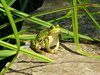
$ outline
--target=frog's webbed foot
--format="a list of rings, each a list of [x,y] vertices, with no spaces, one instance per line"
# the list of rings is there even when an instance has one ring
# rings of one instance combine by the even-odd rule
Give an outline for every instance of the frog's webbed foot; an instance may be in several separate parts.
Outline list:
[[[61,50],[60,46],[56,45],[53,49],[52,47],[51,53],[57,54],[57,53],[61,51]]]
[[[46,50],[48,53],[57,54],[57,51],[52,49]]]
[[[58,50],[59,50],[59,46],[57,45],[55,45],[51,47],[46,49],[46,50],[48,53],[57,54]]]
[[[57,51],[55,50],[51,50],[52,55],[53,54],[57,54]]]
[[[48,49],[50,50],[46,50],[46,52],[54,54],[58,53],[55,51],[57,50]],[[40,49],[39,51],[38,49],[34,51],[41,54],[45,54],[45,50],[44,49],[42,50]]]

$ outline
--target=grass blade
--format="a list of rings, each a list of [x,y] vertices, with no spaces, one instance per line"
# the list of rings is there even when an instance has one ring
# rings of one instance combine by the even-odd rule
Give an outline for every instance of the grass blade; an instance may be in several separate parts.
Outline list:
[[[20,41],[18,35],[17,29],[14,21],[11,13],[9,9],[7,4],[6,4],[5,0],[1,0],[1,2],[4,8],[9,20],[11,24],[11,26],[13,30],[14,34],[16,38],[17,45],[17,49],[16,54],[10,63],[1,73],[1,75],[3,75],[8,69],[12,64],[16,58],[19,52],[20,48]]]
[[[84,10],[88,15],[95,24],[98,29],[100,30],[100,25],[99,24],[94,18],[91,14],[86,7],[83,7]],[[83,3],[79,0],[77,1],[81,4]]]
[[[16,0],[6,0],[7,5],[11,6]]]
[[[16,51],[12,50],[4,49],[5,50],[0,50],[0,60],[1,60],[12,55],[16,54]]]
[[[77,7],[75,7],[74,9],[73,7],[72,20],[73,30],[74,36],[74,40],[76,47],[77,52],[82,51],[80,47],[79,41],[78,30],[78,23],[77,10],[78,12]],[[77,1],[75,0],[73,0],[72,5],[75,6],[77,5]]]
[[[52,60],[44,56],[34,52],[32,52],[28,50],[22,48],[21,47],[19,51],[22,52],[22,53],[33,57],[44,61],[47,62],[54,62]],[[6,42],[0,40],[0,45],[6,47],[15,51],[17,51],[16,48],[17,50],[17,46],[10,44]]]

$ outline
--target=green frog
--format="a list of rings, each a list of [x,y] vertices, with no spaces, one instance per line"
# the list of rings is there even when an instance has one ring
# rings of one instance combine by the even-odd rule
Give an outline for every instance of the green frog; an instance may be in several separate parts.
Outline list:
[[[41,31],[37,34],[36,38],[30,41],[30,46],[33,50],[34,51],[40,53],[48,52],[49,53],[56,53],[59,49],[59,34],[61,31],[61,29],[59,25],[51,25],[50,27],[46,29]]]

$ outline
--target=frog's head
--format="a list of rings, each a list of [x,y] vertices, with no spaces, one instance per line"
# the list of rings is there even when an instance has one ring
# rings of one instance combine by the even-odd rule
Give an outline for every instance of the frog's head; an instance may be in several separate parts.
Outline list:
[[[49,32],[49,33],[53,34],[51,33],[57,33],[61,32],[61,28],[58,24],[56,25],[51,25],[49,29],[48,28]]]

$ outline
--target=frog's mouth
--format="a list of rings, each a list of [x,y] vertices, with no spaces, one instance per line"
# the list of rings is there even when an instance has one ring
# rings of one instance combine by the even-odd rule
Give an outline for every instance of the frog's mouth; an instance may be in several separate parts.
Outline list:
[[[60,27],[59,29],[56,29],[49,32],[51,33],[60,33],[61,31]]]

